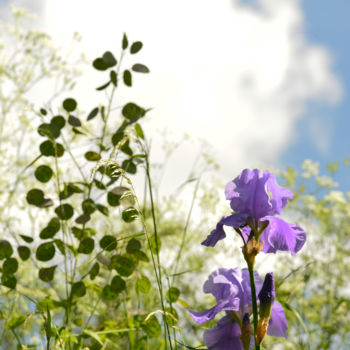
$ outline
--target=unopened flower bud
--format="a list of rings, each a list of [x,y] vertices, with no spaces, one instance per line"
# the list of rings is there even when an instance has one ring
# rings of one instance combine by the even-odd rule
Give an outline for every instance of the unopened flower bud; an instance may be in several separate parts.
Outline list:
[[[243,319],[240,338],[241,339],[244,350],[249,350],[251,338],[252,330],[250,321],[248,313],[245,313]]]

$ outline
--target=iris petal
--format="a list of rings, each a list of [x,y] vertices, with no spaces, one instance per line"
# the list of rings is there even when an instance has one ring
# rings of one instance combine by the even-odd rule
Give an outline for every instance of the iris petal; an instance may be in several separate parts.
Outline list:
[[[269,320],[268,334],[272,336],[281,337],[287,338],[286,331],[288,328],[287,320],[286,319],[283,308],[280,303],[276,302],[275,300],[272,308],[270,322]]]

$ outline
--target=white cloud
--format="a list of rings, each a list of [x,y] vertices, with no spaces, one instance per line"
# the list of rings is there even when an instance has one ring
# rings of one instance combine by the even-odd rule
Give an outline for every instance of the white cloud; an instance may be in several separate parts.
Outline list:
[[[143,40],[145,47],[136,58],[151,68],[152,75],[135,77],[135,88],[125,92],[128,100],[133,99],[141,104],[155,107],[148,125],[148,133],[156,137],[156,131],[166,127],[175,135],[189,134],[207,139],[214,147],[225,178],[233,177],[239,168],[275,162],[297,134],[296,123],[303,115],[306,103],[312,100],[335,102],[341,97],[341,86],[331,70],[330,56],[326,49],[310,44],[305,37],[303,26],[304,19],[298,0],[260,0],[258,8],[245,6],[239,1],[220,0],[123,0],[48,0],[43,3],[42,21],[45,28],[54,38],[63,42],[69,39],[74,30],[83,34],[83,46],[91,59],[108,49],[118,52],[123,31],[127,33],[131,40]],[[193,145],[187,145],[177,162],[188,162],[194,154]],[[170,173],[178,174],[182,164],[177,163]]]

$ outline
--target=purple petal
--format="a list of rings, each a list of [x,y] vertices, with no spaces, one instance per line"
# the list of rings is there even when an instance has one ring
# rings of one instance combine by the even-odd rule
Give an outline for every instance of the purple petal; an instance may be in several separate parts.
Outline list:
[[[244,350],[239,336],[242,333],[238,324],[234,322],[231,316],[227,315],[218,321],[217,325],[204,333],[204,341],[209,350]]]
[[[269,323],[268,331],[267,333],[272,336],[281,337],[287,338],[286,331],[288,328],[287,320],[286,319],[283,308],[280,303],[276,302],[275,300],[272,308],[271,317]]]
[[[281,214],[282,209],[287,205],[288,201],[292,199],[294,195],[291,191],[286,188],[282,187],[277,184],[276,179],[274,174],[270,174],[270,176],[267,182],[267,187],[271,194],[272,194],[272,198],[270,200],[272,207],[271,211],[269,215],[272,215]]]
[[[259,219],[270,214],[272,206],[267,190],[267,182],[271,174],[267,171],[263,172],[257,169],[252,170],[246,169],[242,171],[242,173],[231,182],[227,184],[225,189],[226,199],[230,200],[231,208],[236,212],[247,215],[255,219]]]
[[[236,213],[229,216],[222,218],[221,221],[224,225],[229,226],[235,228],[239,228],[245,225],[248,217],[248,215],[239,213]]]
[[[223,217],[217,224],[216,228],[212,231],[211,232],[207,237],[201,244],[208,247],[214,247],[218,241],[224,239],[226,236],[225,232],[223,228],[223,224],[222,221],[227,217]]]
[[[269,225],[261,235],[261,239],[264,243],[262,251],[265,253],[276,253],[277,250],[286,251],[290,251],[292,256],[293,255],[298,252],[303,246],[306,240],[306,235],[305,231],[297,225],[288,223],[281,219],[272,216],[264,218],[269,221]]]
[[[188,310],[188,311],[194,320],[199,323],[203,323],[213,319],[216,315],[218,313],[222,311],[224,311],[237,310],[239,306],[239,298],[235,297],[237,298],[228,299],[220,303],[209,309],[199,312]]]

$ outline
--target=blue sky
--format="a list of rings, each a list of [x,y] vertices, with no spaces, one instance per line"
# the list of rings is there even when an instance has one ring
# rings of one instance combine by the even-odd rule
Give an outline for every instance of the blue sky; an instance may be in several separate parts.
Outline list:
[[[337,0],[336,2],[331,0],[305,0],[301,2],[304,13],[306,35],[309,41],[321,44],[327,48],[333,59],[333,70],[340,80],[343,87],[343,99],[334,106],[328,106],[321,103],[312,103],[308,105],[307,114],[312,117],[320,117],[319,121],[324,123],[329,129],[330,142],[327,151],[320,151],[310,137],[308,122],[307,118],[302,119],[297,126],[298,134],[297,138],[293,144],[285,151],[281,158],[284,164],[299,167],[304,158],[309,158],[319,161],[323,171],[327,162],[337,160],[342,164],[337,179],[342,190],[350,190],[350,183],[349,168],[343,165],[343,160],[350,156],[350,117],[349,119],[350,105],[349,95],[350,87],[350,46],[346,39],[350,31],[350,1],[346,0]]]

